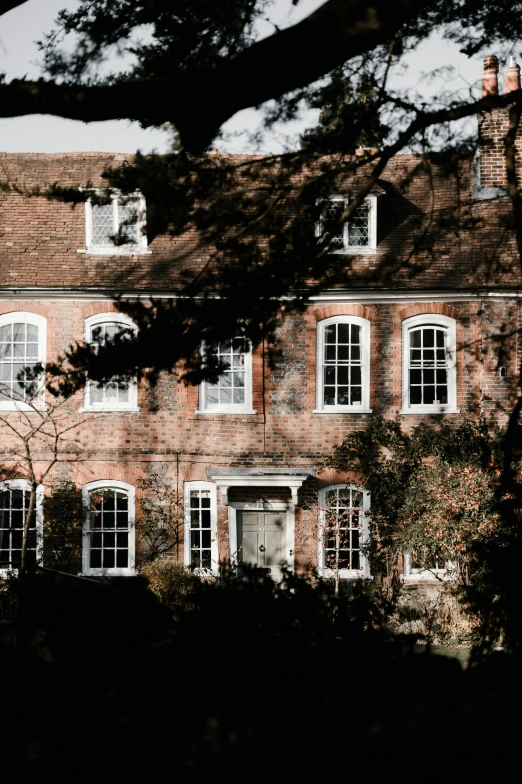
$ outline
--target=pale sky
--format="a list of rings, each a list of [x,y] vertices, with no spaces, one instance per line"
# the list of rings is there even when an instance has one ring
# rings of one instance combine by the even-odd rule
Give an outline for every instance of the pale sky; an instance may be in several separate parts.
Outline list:
[[[166,134],[156,129],[143,130],[138,124],[125,121],[112,121],[88,124],[49,116],[38,115],[9,119],[0,119],[0,150],[7,152],[111,151],[132,152],[136,150],[166,152],[168,141]],[[53,27],[53,21],[61,8],[75,8],[75,0],[31,0],[23,5],[0,17],[0,71],[5,71],[8,80],[17,77],[37,78],[42,74],[37,64],[40,55],[34,42]],[[416,86],[426,97],[437,91],[441,83],[449,90],[466,89],[481,79],[482,59],[479,54],[472,62],[460,55],[456,47],[434,38],[424,45],[422,51],[409,58],[409,73],[400,77],[401,82]],[[269,19],[282,26],[294,23],[320,5],[324,0],[301,0],[296,8],[289,0],[275,0]],[[299,133],[309,123],[295,123],[289,127],[276,129],[272,137],[264,142],[262,150],[266,152],[281,152],[285,134]],[[254,130],[256,123],[256,111],[244,110],[231,119],[223,129],[229,135],[245,129]],[[443,77],[435,84],[419,83],[421,73],[451,64],[456,71],[450,79]],[[231,137],[215,143],[221,152],[250,152],[246,138]],[[273,27],[268,23],[260,27],[260,36],[271,34]]]

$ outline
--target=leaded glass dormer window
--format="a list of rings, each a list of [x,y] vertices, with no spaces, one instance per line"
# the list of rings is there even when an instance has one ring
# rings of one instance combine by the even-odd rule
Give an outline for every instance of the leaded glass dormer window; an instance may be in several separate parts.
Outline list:
[[[124,195],[115,193],[111,195],[108,202],[97,203],[97,199],[93,197],[86,201],[86,251],[96,253],[106,253],[110,255],[116,253],[139,253],[145,251],[147,245],[145,233],[145,203],[143,197],[139,194]]]
[[[348,236],[348,245],[351,247],[369,247],[370,243],[370,205],[368,201],[365,201],[357,207],[351,217],[347,222]]]
[[[344,224],[340,223],[344,208],[344,200],[332,200],[327,200],[321,219],[323,231],[321,238],[327,247],[340,248],[344,247]]]
[[[316,229],[316,234],[324,251],[330,253],[367,253],[376,248],[376,213],[377,201],[376,196],[370,195],[358,206],[346,221],[342,221],[343,215],[349,207],[350,199],[344,196],[334,196],[321,201],[321,210],[320,219]]]

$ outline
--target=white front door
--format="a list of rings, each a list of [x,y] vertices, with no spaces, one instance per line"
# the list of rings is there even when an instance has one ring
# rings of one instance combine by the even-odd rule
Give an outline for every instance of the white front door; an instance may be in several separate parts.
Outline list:
[[[259,511],[243,511],[238,513],[238,561],[250,564],[262,569],[276,580],[280,580],[282,576],[281,566],[288,563],[286,520],[286,512],[279,513]]]

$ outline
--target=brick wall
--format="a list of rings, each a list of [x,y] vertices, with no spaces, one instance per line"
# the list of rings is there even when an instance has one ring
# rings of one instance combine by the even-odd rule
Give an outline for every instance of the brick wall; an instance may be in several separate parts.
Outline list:
[[[253,355],[254,415],[198,414],[198,391],[165,376],[155,389],[142,384],[138,394],[139,412],[79,413],[84,398],[80,392],[60,410],[60,416],[80,423],[55,472],[62,476],[71,476],[80,485],[100,479],[120,479],[136,486],[137,478],[159,468],[182,495],[184,481],[207,480],[209,468],[299,468],[318,467],[325,456],[353,430],[366,427],[367,415],[354,413],[316,413],[316,342],[318,317],[363,312],[371,322],[370,408],[390,418],[399,416],[406,430],[422,421],[435,422],[430,415],[399,415],[402,405],[402,320],[416,314],[444,314],[457,319],[457,404],[461,413],[448,415],[448,420],[456,422],[468,415],[483,414],[490,420],[504,425],[516,395],[518,340],[513,328],[519,321],[519,304],[513,301],[463,301],[450,303],[380,304],[311,306],[298,317],[288,317],[272,346],[258,347]],[[111,312],[107,304],[62,299],[34,302],[1,303],[3,313],[22,309],[48,315],[47,359],[52,360],[72,342],[83,340],[85,316],[104,309]],[[313,507],[314,486],[302,491],[297,524],[300,564],[314,562],[316,517]],[[23,468],[15,453],[20,447],[5,422],[14,423],[21,416],[14,411],[1,414],[0,433],[4,466]],[[231,500],[257,501],[262,490],[232,489]],[[227,508],[219,505],[221,546],[226,548]],[[267,489],[263,497],[269,500],[289,500],[288,490]],[[335,478],[325,476],[319,481],[333,483]],[[500,374],[500,367],[508,368],[506,376]],[[44,466],[46,455],[42,452],[40,466]],[[270,352],[276,352],[275,364]]]

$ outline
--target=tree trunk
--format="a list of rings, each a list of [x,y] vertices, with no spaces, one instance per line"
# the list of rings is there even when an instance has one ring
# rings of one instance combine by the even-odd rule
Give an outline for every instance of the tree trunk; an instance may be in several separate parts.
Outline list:
[[[25,518],[22,543],[21,557],[19,571],[19,576],[22,581],[25,577],[27,572],[27,551],[29,532],[31,526],[31,522],[36,503],[36,496],[38,484],[34,479],[31,483],[31,488],[29,498],[29,503]]]

